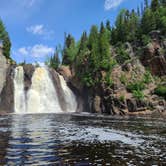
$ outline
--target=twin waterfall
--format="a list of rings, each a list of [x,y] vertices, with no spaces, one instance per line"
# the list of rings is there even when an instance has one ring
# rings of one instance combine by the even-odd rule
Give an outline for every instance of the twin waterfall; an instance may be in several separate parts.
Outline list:
[[[63,77],[58,74],[61,89],[63,92],[64,96],[63,96],[65,101],[64,103],[66,106],[66,110],[63,110],[60,103],[59,97],[53,82],[50,76],[48,69],[41,67],[36,68],[33,74],[31,81],[31,85],[30,89],[26,92],[25,93],[24,86],[24,70],[22,66],[18,66],[20,67],[16,67],[14,77],[14,107],[15,113],[56,113],[71,112],[75,112],[77,108],[77,104],[75,95],[73,93],[67,85]]]

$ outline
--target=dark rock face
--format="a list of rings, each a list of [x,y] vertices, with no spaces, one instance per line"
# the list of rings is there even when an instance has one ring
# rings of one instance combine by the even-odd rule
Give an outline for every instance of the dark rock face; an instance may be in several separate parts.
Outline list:
[[[13,112],[14,104],[14,86],[13,79],[14,71],[13,73],[14,69],[14,66],[10,66],[7,71],[6,77],[6,81],[2,91],[1,94],[0,109],[1,110],[8,112]]]
[[[26,92],[27,91],[31,88],[30,87],[32,82],[31,82],[33,74],[35,70],[35,67],[31,64],[25,64],[24,66],[23,64],[24,74],[24,84],[25,88],[24,86]]]
[[[166,75],[166,56],[163,54],[162,49],[160,45],[160,43],[156,42],[152,42],[154,43],[150,43],[147,47],[144,48],[144,54],[141,59],[142,62],[144,66],[149,68],[152,73],[153,74],[158,76],[162,76]]]

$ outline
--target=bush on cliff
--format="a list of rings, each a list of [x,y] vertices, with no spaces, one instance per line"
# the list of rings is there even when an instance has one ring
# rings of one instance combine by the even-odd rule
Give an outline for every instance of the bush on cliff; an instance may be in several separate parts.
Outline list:
[[[154,90],[154,93],[159,96],[164,97],[166,100],[166,86],[160,85]]]

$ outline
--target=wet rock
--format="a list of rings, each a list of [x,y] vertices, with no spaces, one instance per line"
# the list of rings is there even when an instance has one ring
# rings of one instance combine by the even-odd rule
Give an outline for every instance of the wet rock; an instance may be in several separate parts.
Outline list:
[[[7,112],[13,112],[14,106],[14,89],[13,76],[14,74],[13,70],[14,72],[14,67],[12,66],[10,66],[7,71],[6,77],[6,81],[1,93],[0,109],[1,110],[3,110]]]
[[[24,66],[23,64],[24,74],[24,87],[25,91],[28,91],[30,89],[31,85],[32,82],[31,82],[33,74],[35,70],[35,67],[31,64],[25,64]]]

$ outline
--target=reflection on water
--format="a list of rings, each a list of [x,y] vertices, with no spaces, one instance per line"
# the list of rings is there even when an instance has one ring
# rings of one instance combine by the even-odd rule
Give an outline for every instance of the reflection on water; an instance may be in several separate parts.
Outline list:
[[[163,119],[159,119],[127,118],[118,118],[86,116],[80,115],[71,115],[43,114],[41,115],[16,115],[0,116],[0,165],[51,165],[74,165],[78,166],[99,165],[142,165],[162,165],[166,164],[166,124]]]

